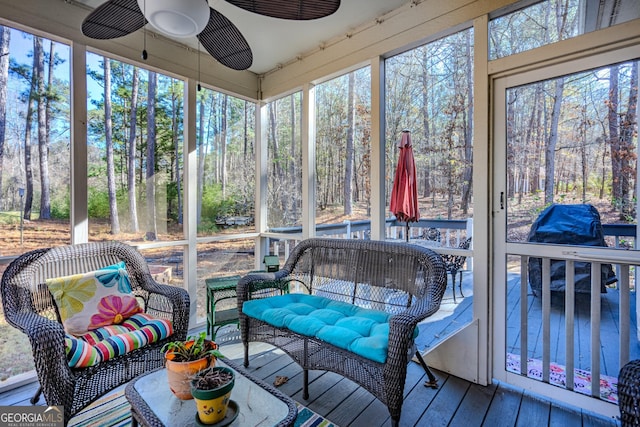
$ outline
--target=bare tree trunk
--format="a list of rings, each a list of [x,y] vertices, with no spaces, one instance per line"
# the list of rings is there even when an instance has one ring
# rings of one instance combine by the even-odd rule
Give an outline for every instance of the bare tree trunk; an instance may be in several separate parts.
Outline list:
[[[226,149],[227,141],[227,113],[228,95],[224,93],[223,97],[221,109],[221,173],[222,191],[222,195],[223,199],[226,199],[227,175],[227,153]]]
[[[288,165],[288,179],[289,187],[293,190],[296,185],[296,131],[297,130],[296,123],[297,119],[296,117],[295,98],[295,94],[291,94],[290,97],[291,106],[290,113],[291,140]],[[289,219],[291,220],[295,218],[297,214],[297,209],[296,198],[297,192],[293,191],[288,198],[290,205],[290,209],[288,210],[290,213]]]
[[[197,143],[198,148],[197,185],[197,224],[201,224],[202,210],[202,201],[204,194],[204,175],[205,153],[204,146],[205,148],[204,129],[204,117],[205,113],[204,104],[204,99],[202,95],[198,95],[199,121],[199,125]]]
[[[276,102],[268,103],[271,138],[273,145],[274,175],[274,182],[282,188],[279,195],[280,199],[280,207],[282,211],[282,217],[287,218],[287,205],[286,201],[288,196],[284,190],[288,190],[288,184],[285,180],[283,169],[280,161],[278,161],[280,156],[279,151],[279,142],[277,136],[277,119]]]
[[[542,114],[544,110],[543,104],[544,102],[543,90],[544,88],[543,83],[537,83],[534,98],[535,108],[535,120],[532,125],[536,130],[536,137],[532,140],[534,141],[533,152],[531,157],[532,163],[529,167],[530,172],[529,187],[529,192],[532,194],[540,190],[540,162],[542,158],[542,137],[541,133],[542,121]]]
[[[45,86],[44,79],[44,60],[43,41],[41,37],[34,37],[34,62],[36,65],[35,73],[36,79],[37,101],[37,125],[39,152],[40,185],[41,189],[40,198],[40,219],[50,219],[50,183],[48,165],[48,150],[46,126],[46,111],[47,107]]]
[[[127,173],[128,197],[130,209],[129,211],[130,215],[131,231],[135,233],[139,231],[139,225],[137,211],[137,205],[136,182],[135,176],[136,168],[135,168],[137,152],[136,136],[138,107],[139,77],[139,68],[134,66],[133,69],[132,82],[131,105],[129,117],[130,126],[129,126],[128,149],[128,169]]]
[[[248,102],[246,99],[244,102],[244,119],[243,126],[244,124],[243,131],[243,158],[245,161],[247,156],[248,150],[248,145],[249,141],[248,132]]]
[[[506,170],[507,190],[506,197],[511,200],[515,195],[515,169],[517,162],[515,158],[517,142],[516,141],[517,136],[515,131],[516,127],[516,121],[514,105],[515,105],[518,95],[518,88],[514,88],[507,91],[506,112],[506,129],[507,149]]]
[[[355,116],[355,73],[351,72],[349,75],[348,85],[347,114],[348,127],[347,131],[346,144],[345,172],[344,173],[344,191],[343,195],[344,199],[344,215],[352,215],[352,194],[353,190],[352,186],[353,180],[354,152]]]
[[[25,127],[25,144],[24,148],[25,162],[25,185],[26,187],[23,218],[27,220],[31,220],[31,215],[33,200],[33,175],[31,153],[33,112],[34,114],[37,85],[37,59],[35,55],[32,68],[31,81],[29,92],[29,97]],[[34,53],[36,49],[36,37],[34,37]]]
[[[146,192],[147,214],[147,224],[146,239],[149,241],[157,241],[156,205],[155,196],[155,153],[156,143],[155,120],[155,106],[157,79],[157,74],[149,70],[148,85],[147,128],[146,172]]]
[[[553,203],[554,197],[553,191],[555,175],[555,153],[558,137],[558,127],[563,96],[564,83],[565,81],[563,76],[555,81],[555,93],[553,101],[553,107],[550,126],[550,131],[545,150],[545,204],[547,205]]]
[[[586,194],[588,182],[588,168],[587,147],[588,141],[587,132],[588,120],[586,109],[583,108],[581,113],[582,115],[582,119],[580,125],[580,145],[579,149],[580,153],[581,173],[582,197],[582,203],[587,203],[587,198]]]
[[[454,135],[458,115],[461,111],[458,105],[451,105],[448,120],[445,125],[444,138],[447,144],[447,158],[445,164],[445,172],[447,179],[447,218],[448,220],[452,219],[453,214],[454,196],[456,192],[456,178],[454,168],[455,161],[454,151],[455,153]],[[452,102],[456,103],[457,99]]]
[[[619,97],[618,93],[619,89],[619,65],[614,65],[610,67],[609,88],[608,113],[609,144],[611,148],[612,179],[612,192],[614,208],[621,213],[623,195],[621,182],[622,172],[621,149],[618,124],[618,112]]]
[[[604,197],[605,192],[606,172],[606,158],[607,146],[606,142],[603,142],[603,149],[601,173],[601,178],[599,190],[599,199],[603,199]]]
[[[178,138],[178,130],[177,103],[176,94],[172,92],[172,140],[174,148],[175,174],[175,178],[177,195],[177,214],[178,224],[183,224],[183,217],[181,184],[180,165],[180,144]],[[173,89],[173,82],[172,87]]]
[[[120,234],[120,229],[117,204],[115,172],[113,139],[112,124],[111,82],[111,62],[109,58],[104,57],[104,108],[106,156],[107,166],[107,178],[110,215],[111,234]]]
[[[466,31],[465,44],[465,53],[464,60],[466,81],[467,85],[466,90],[466,98],[468,107],[466,110],[464,133],[464,155],[461,210],[464,215],[468,214],[471,198],[473,183],[472,177],[473,175],[473,143],[472,139],[473,131],[473,81],[472,68],[471,45],[471,33]]]
[[[46,89],[41,98],[45,100],[45,145],[47,148],[47,158],[49,148],[51,145],[51,135],[52,107],[51,105],[53,100],[52,98],[54,89],[53,84],[54,86],[55,56],[55,42],[50,40],[47,81]],[[47,218],[51,218],[50,195],[50,186],[48,161],[47,159],[46,175],[46,179],[41,178],[41,182],[46,182],[46,185],[42,184],[42,187],[47,189],[45,198],[45,191],[41,197],[41,217],[42,219],[44,214]],[[46,208],[42,209],[44,205]]]
[[[522,174],[522,187],[519,192],[518,197],[518,204],[521,204],[523,196],[526,192],[533,191],[538,189],[539,172],[538,161],[540,157],[540,145],[538,141],[540,116],[541,109],[539,108],[539,104],[542,94],[542,84],[538,83],[535,86],[534,96],[530,115],[526,129],[524,147],[525,145],[524,159],[521,163],[520,167]]]
[[[422,93],[422,107],[421,109],[423,125],[425,153],[431,153],[430,122],[429,111],[428,106],[430,102],[428,66],[426,66],[428,59],[428,47],[424,46],[422,49],[422,63],[424,64],[421,75]],[[424,169],[424,188],[423,195],[425,198],[432,194],[431,171],[433,167],[433,155],[428,155],[428,163]]]
[[[621,219],[626,220],[633,214],[633,206],[631,200],[631,192],[632,188],[631,183],[634,179],[635,175],[635,170],[631,164],[636,157],[635,149],[633,141],[634,134],[637,130],[636,112],[638,95],[638,62],[634,60],[631,64],[631,69],[627,110],[625,114],[620,116],[620,151],[619,156],[621,171],[620,188],[621,196]]]
[[[6,137],[6,116],[7,94],[9,59],[10,30],[8,27],[0,26],[0,199],[4,200],[2,183],[5,139]],[[0,206],[0,209],[7,209],[5,207]]]

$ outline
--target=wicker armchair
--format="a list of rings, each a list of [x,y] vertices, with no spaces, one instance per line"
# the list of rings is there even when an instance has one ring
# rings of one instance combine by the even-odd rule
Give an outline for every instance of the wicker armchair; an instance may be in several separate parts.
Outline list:
[[[621,415],[620,419],[622,427],[640,426],[640,360],[632,360],[622,367],[619,373],[618,378],[619,407]]]
[[[47,404],[64,406],[65,423],[84,407],[108,391],[140,375],[163,365],[163,358],[160,349],[166,341],[186,338],[189,316],[189,294],[181,288],[157,284],[152,278],[145,260],[134,248],[118,242],[99,242],[36,250],[24,254],[12,262],[5,271],[0,286],[5,317],[10,324],[27,334],[31,345],[38,379]],[[174,333],[165,339],[142,347],[125,354],[86,368],[70,368],[65,353],[65,333],[54,300],[45,283],[45,279],[89,272],[124,260],[134,294],[144,301],[144,311],[157,318],[172,320]]]
[[[408,361],[417,353],[413,334],[419,322],[438,311],[446,286],[447,276],[441,257],[427,248],[395,242],[312,238],[302,241],[294,248],[282,269],[275,273],[249,274],[238,281],[237,290],[241,333],[245,352],[244,365],[249,366],[249,342],[257,341],[266,342],[279,347],[296,361],[303,369],[303,399],[309,398],[308,370],[328,370],[347,377],[367,390],[388,407],[393,426],[397,426],[400,418]],[[314,337],[299,334],[291,330],[274,326],[245,314],[242,309],[245,302],[277,295],[282,291],[287,292],[290,284],[299,285],[303,293],[390,313],[387,354],[386,361],[380,362],[356,354]]]

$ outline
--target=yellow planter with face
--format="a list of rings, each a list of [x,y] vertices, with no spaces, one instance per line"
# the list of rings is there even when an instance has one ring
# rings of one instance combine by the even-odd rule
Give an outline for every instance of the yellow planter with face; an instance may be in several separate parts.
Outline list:
[[[214,367],[210,369],[202,372],[199,375],[207,375],[213,372],[223,372],[231,374],[231,380],[217,387],[210,389],[202,389],[198,384],[198,378],[191,381],[191,393],[195,399],[198,413],[199,422],[203,424],[214,424],[223,420],[226,416],[232,390],[235,380],[235,376],[234,371],[226,367]]]

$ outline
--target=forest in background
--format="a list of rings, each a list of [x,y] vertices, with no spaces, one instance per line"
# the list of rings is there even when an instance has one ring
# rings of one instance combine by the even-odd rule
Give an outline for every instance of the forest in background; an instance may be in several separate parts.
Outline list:
[[[552,202],[608,200],[622,221],[635,221],[638,62],[631,62],[509,90],[507,104],[507,177],[510,208],[515,210],[524,197],[535,202],[525,208],[530,216]],[[89,224],[109,233],[130,240],[174,239],[182,237],[182,207],[184,203],[182,121],[183,81],[89,53],[88,86],[90,96],[88,108]],[[464,218],[472,215],[473,103],[473,30],[466,29],[386,59],[385,189],[390,192],[397,155],[395,143],[404,129],[411,130],[418,171],[418,184],[423,217]],[[3,27],[0,42],[0,210],[7,213],[23,211],[24,220],[69,219],[70,192],[69,79],[68,46]],[[316,86],[316,180],[318,221],[369,218],[371,130],[370,71],[367,66]],[[200,235],[223,232],[218,220],[235,216],[253,219],[255,183],[255,103],[205,88],[197,94],[198,222]],[[268,103],[267,133],[268,155],[268,221],[271,228],[301,225],[302,189],[301,92]],[[576,0],[552,0],[490,21],[490,55],[497,58],[579,34],[579,18]],[[30,46],[29,54],[20,56],[10,51],[10,37],[22,37],[22,46]],[[15,215],[4,215],[6,223],[14,221]]]
[[[507,173],[510,234],[524,240],[532,220],[548,203],[593,203],[608,222],[636,222],[637,167],[638,61],[634,61],[511,89],[507,92]],[[114,239],[182,239],[183,169],[182,125],[183,81],[92,54],[88,60],[89,117],[88,162],[90,240]],[[0,255],[15,254],[38,247],[68,243],[70,198],[70,93],[69,46],[0,26],[0,226],[3,232]],[[466,218],[473,214],[472,174],[473,58],[473,31],[465,30],[386,59],[386,190],[390,191],[397,153],[395,145],[403,129],[411,130],[418,169],[422,217],[429,218]],[[369,217],[371,104],[369,68],[364,68],[316,86],[316,168],[318,203],[317,222],[339,222],[346,218]],[[224,232],[216,223],[217,217],[253,216],[255,183],[255,104],[205,88],[198,95],[198,214],[200,235]],[[299,225],[301,209],[301,115],[300,92],[269,103],[269,217],[273,226]],[[549,0],[489,21],[490,59],[501,58],[580,34],[579,0]],[[2,354],[13,363],[0,377],[29,369],[30,357],[19,350],[25,343],[3,342]],[[18,230],[21,212],[26,221],[24,245]],[[145,205],[154,197],[152,215]]]

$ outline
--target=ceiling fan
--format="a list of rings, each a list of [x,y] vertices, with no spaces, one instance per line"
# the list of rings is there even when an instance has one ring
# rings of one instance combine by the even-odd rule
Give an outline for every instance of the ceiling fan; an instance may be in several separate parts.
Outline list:
[[[230,68],[237,70],[244,70],[250,67],[253,61],[253,54],[246,40],[236,26],[222,14],[210,7],[207,0],[109,0],[89,14],[82,23],[82,31],[85,36],[96,39],[111,39],[125,36],[142,28],[148,23],[162,33],[171,37],[183,38],[196,36],[202,45],[217,61]],[[333,14],[340,5],[340,0],[226,0],[231,4],[251,12],[270,17],[293,20],[309,20],[321,18]],[[146,60],[146,50],[142,53]]]

